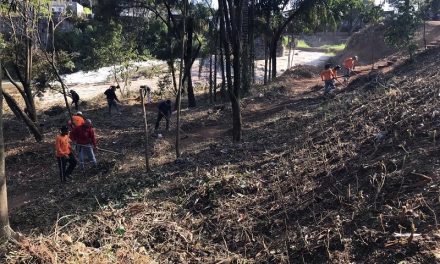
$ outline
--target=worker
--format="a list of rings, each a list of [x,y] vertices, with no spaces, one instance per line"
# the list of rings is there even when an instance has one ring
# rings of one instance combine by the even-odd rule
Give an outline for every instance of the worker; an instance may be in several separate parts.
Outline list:
[[[81,111],[77,111],[68,122],[68,125],[72,131],[75,127],[78,127],[84,124],[86,119]],[[73,121],[73,125],[72,123]]]
[[[61,134],[56,137],[55,149],[56,147],[56,156],[59,169],[61,182],[65,183],[67,179],[72,179],[71,175],[73,171],[77,164],[77,162],[72,150],[70,143],[68,128],[67,126],[62,126],[60,130]]]
[[[342,68],[341,67],[340,65],[336,65],[332,70],[333,70],[333,73],[336,78],[339,77],[337,75],[338,71]]]
[[[117,110],[118,114],[122,113],[120,111],[117,103],[121,103],[120,102],[115,92],[117,88],[117,87],[113,85],[103,93],[106,95],[109,109],[109,113],[111,116],[111,111],[113,107]]]
[[[73,90],[70,90],[70,95],[72,99],[72,103],[71,104],[72,106],[75,105],[75,110],[78,111],[79,109],[79,104],[78,106],[80,98],[77,92]]]
[[[166,130],[169,131],[169,126],[171,115],[172,104],[170,100],[166,100],[166,101],[159,103],[158,108],[158,115],[155,127],[155,130],[158,130],[162,118],[165,118],[166,120]]]
[[[81,170],[84,171],[85,169],[85,162],[86,158],[96,166],[97,162],[96,158],[94,154],[94,149],[96,150],[97,147],[96,142],[95,132],[90,119],[87,119],[83,125],[74,128],[70,135],[70,139],[75,142],[77,148],[76,149],[79,155],[79,159]]]
[[[345,82],[348,82],[349,79],[356,66],[356,64],[358,60],[358,56],[354,56],[349,58],[344,61],[345,74],[344,77]]]
[[[331,69],[331,64],[326,64],[325,67],[324,71],[322,71],[320,75],[322,80],[323,82],[324,80],[324,95],[330,94],[329,93],[330,91],[335,88],[334,81],[336,76],[335,75],[332,68]]]
[[[337,66],[333,67],[332,72],[333,70],[334,77],[335,77],[333,81],[334,85],[336,85],[336,81],[338,78],[338,72],[341,68],[341,66],[339,65],[335,65]]]

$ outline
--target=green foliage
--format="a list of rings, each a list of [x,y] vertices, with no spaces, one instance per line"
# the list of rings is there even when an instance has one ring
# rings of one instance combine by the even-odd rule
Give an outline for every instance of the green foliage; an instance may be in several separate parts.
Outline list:
[[[346,45],[346,43],[342,43],[340,44],[328,45],[324,45],[319,48],[327,49],[329,52],[333,53],[336,53],[345,49]]]
[[[375,5],[374,2],[368,2],[365,6],[364,10],[363,8],[362,16],[364,23],[368,23],[374,25],[376,25],[381,22],[384,18],[384,13],[381,5]]]
[[[298,40],[297,47],[300,48],[310,48],[310,46],[303,40]]]
[[[409,0],[396,0],[394,5],[397,10],[388,22],[386,31],[385,36],[385,41],[389,44],[399,49],[405,50],[409,53],[411,60],[415,50],[417,49],[417,45],[414,40],[414,36],[418,27],[421,23],[421,19],[419,18],[414,6],[410,4]]]
[[[93,14],[92,13],[92,10],[90,8],[86,7],[84,7],[84,14],[89,15]]]
[[[101,34],[92,39],[92,44],[91,55],[88,62],[88,66],[96,68],[112,65],[114,81],[120,85],[122,94],[127,93],[128,95],[128,88],[130,85],[131,76],[137,71],[132,62],[146,59],[144,52],[140,53],[136,46],[135,40],[129,35],[124,35],[121,24],[112,21],[108,26],[100,25],[104,28],[100,28],[99,31]],[[119,84],[123,81],[123,85]]]
[[[158,89],[154,91],[154,95],[159,98],[162,99],[168,95],[169,95],[172,90],[173,87],[170,73],[166,73],[166,74],[159,78],[158,83],[157,82]],[[177,91],[173,91],[173,95],[177,95]]]

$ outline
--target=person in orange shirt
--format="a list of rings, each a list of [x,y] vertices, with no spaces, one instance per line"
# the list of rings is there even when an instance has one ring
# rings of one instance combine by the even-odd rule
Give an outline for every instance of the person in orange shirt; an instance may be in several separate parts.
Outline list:
[[[61,132],[56,138],[55,146],[56,152],[56,156],[60,173],[60,178],[62,183],[65,183],[67,178],[72,179],[71,174],[76,166],[77,164],[76,158],[73,154],[72,149],[70,143],[68,126],[62,126],[60,130]]]
[[[348,80],[351,76],[352,71],[355,69],[357,61],[358,61],[358,56],[354,56],[349,58],[344,61],[345,74],[344,77],[345,82],[349,81]]]
[[[323,80],[325,85],[324,88],[324,95],[326,95],[333,89],[335,89],[334,80],[336,76],[335,75],[333,69],[331,69],[331,64],[326,64],[325,66],[325,70],[321,72],[320,77],[321,75],[322,82]]]
[[[86,119],[85,118],[81,111],[78,111],[76,114],[72,115],[72,118],[68,120],[67,124],[70,129],[71,130],[72,130],[76,127],[82,126],[85,122]]]
[[[78,127],[84,124],[86,120],[81,111],[79,111],[74,115],[72,117],[73,123],[75,127]]]

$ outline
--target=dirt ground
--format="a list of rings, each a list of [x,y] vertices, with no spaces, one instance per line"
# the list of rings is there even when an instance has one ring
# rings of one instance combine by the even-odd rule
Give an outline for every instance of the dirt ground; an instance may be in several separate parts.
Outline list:
[[[340,61],[346,58],[357,55],[359,58],[361,63],[366,64],[371,64],[376,61],[387,57],[397,52],[396,49],[387,45],[384,39],[385,29],[385,25],[380,25],[373,27],[368,27],[352,35],[347,43],[346,49],[336,56],[336,60]],[[429,45],[434,42],[440,41],[440,21],[427,21],[425,30],[426,44]],[[423,31],[422,26],[417,32],[415,36],[415,40],[420,48],[424,48]]]
[[[268,86],[255,86],[252,95],[242,100],[244,136],[242,144],[232,144],[230,133],[230,108],[228,104],[209,105],[202,94],[198,96],[199,107],[182,111],[182,158],[174,159],[175,114],[170,132],[159,130],[165,137],[159,138],[152,131],[156,115],[154,106],[148,107],[152,173],[146,174],[144,169],[141,106],[135,98],[125,100],[121,115],[108,116],[104,103],[98,101],[83,106],[84,114],[94,121],[100,147],[121,153],[97,152],[99,166],[82,173],[78,170],[74,173],[74,181],[65,185],[59,184],[53,150],[53,142],[57,128],[67,120],[62,113],[48,117],[44,123],[45,141],[36,145],[21,125],[11,119],[5,125],[11,227],[27,236],[19,242],[7,245],[1,258],[9,263],[295,263],[433,263],[438,262],[439,240],[437,221],[440,168],[437,128],[438,124],[438,59],[439,49],[417,56],[418,67],[399,60],[390,66],[387,59],[378,63],[381,69],[370,72],[370,66],[360,67],[348,86],[339,85],[331,98],[323,97],[321,82],[317,76],[319,69],[289,70]]]

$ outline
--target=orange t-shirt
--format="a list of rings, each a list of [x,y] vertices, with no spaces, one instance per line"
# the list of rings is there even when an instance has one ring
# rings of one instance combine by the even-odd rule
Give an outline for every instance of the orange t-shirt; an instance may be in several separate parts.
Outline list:
[[[344,63],[344,67],[350,69],[352,69],[353,68],[355,64],[355,60],[353,58],[349,58],[345,60]]]
[[[78,115],[74,115],[72,116],[73,124],[76,127],[78,127],[84,124],[85,122],[84,118]]]
[[[56,149],[56,157],[62,157],[70,155],[71,151],[70,140],[68,135],[58,135],[56,139],[55,147]]]
[[[322,71],[320,75],[323,81],[333,80],[331,79],[335,78],[335,76],[332,69],[330,69]]]

